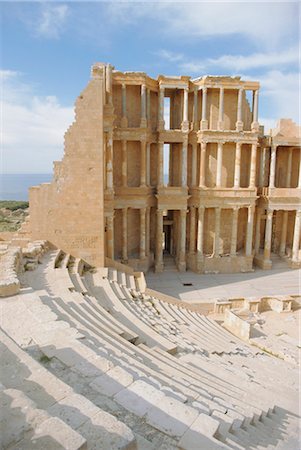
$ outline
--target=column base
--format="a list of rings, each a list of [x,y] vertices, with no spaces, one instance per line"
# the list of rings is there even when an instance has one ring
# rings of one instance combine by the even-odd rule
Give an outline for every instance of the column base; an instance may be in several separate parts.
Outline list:
[[[253,132],[257,132],[255,133],[259,132],[259,123],[257,122],[252,122],[251,127],[251,131]]]
[[[237,121],[236,124],[236,131],[243,131],[243,122],[241,121]]]
[[[295,269],[300,268],[301,266],[301,260],[291,260],[290,264],[290,268]]]
[[[197,131],[199,126],[199,123],[198,122],[194,122],[192,125],[191,129],[193,130],[191,131]]]
[[[269,259],[264,259],[263,256],[259,255],[255,255],[254,258],[254,264],[264,270],[270,270],[272,267],[272,261]]]
[[[186,270],[186,261],[180,261],[182,262],[178,262],[177,267],[177,268],[179,272],[185,272]]]
[[[121,120],[121,128],[128,128],[128,119],[126,117],[122,117]]]
[[[147,119],[141,119],[140,124],[140,128],[147,128]]]
[[[164,269],[164,265],[163,262],[158,262],[160,263],[155,263],[155,273],[162,273]]]
[[[208,120],[201,120],[200,125],[200,129],[203,130],[208,130]]]

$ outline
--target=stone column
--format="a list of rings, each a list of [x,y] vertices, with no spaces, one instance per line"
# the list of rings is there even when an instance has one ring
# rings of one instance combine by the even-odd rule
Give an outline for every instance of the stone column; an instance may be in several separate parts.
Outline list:
[[[237,115],[236,130],[239,131],[243,131],[242,112],[242,101],[244,89],[242,88],[241,87],[238,91],[238,96],[237,111]]]
[[[256,175],[256,162],[257,148],[257,144],[252,144],[251,153],[250,171],[249,186],[250,188],[254,188],[255,187]]]
[[[207,106],[207,89],[208,88],[204,87],[202,89],[202,116],[200,125],[200,129],[203,130],[207,130],[208,128],[208,123],[206,110]]]
[[[148,125],[150,128],[151,124],[151,93],[150,89],[147,89],[147,119]]]
[[[140,126],[141,128],[145,128],[147,127],[146,110],[146,86],[147,85],[143,84],[141,86],[141,117]]]
[[[182,187],[188,186],[187,185],[187,140],[185,139],[182,145],[182,171],[181,175],[182,175],[181,179],[181,183]]]
[[[158,142],[158,186],[161,187],[164,185],[163,174],[163,157],[164,157],[163,153],[164,149],[164,145],[162,142]]]
[[[206,181],[205,177],[206,173],[205,167],[206,169],[206,149],[207,143],[205,142],[201,142],[201,146],[200,148],[201,152],[200,157],[200,170],[199,174],[200,174],[199,182],[199,186],[201,187],[205,187],[206,185]]]
[[[141,141],[141,169],[140,176],[141,174],[140,182],[140,186],[145,186],[146,184],[146,143],[145,141]]]
[[[155,271],[158,272],[162,272],[163,270],[163,249],[162,245],[163,231],[163,210],[157,210],[157,218],[156,239],[156,254]]]
[[[128,126],[127,112],[126,103],[126,85],[124,82],[122,85],[122,110],[121,127],[123,128],[127,128]]]
[[[256,222],[255,239],[255,255],[259,255],[260,251],[260,237],[261,225],[262,213],[261,209],[258,209],[257,212]]]
[[[190,233],[189,250],[190,254],[194,254],[195,253],[195,249],[196,235],[195,236],[196,231],[195,212],[195,207],[191,207],[190,210]]]
[[[113,261],[114,257],[114,211],[113,214],[109,215],[106,219],[107,227],[106,240],[107,238],[107,254],[108,258],[112,259]]]
[[[271,150],[270,169],[269,186],[270,188],[274,188],[275,186],[275,180],[276,162],[277,150],[277,146],[273,145],[272,144]]]
[[[253,91],[253,121],[251,125],[251,128],[253,132],[257,132],[259,131],[258,116],[258,96],[259,92],[260,91],[257,90]]]
[[[127,262],[128,260],[128,252],[127,248],[128,248],[127,229],[127,208],[123,208],[122,211],[122,258],[123,262]]]
[[[193,143],[192,146],[192,158],[191,177],[191,181],[192,187],[195,187],[197,182],[197,143]]]
[[[237,252],[237,235],[238,223],[238,219],[239,207],[234,207],[232,210],[232,222],[231,237],[230,256],[232,257],[236,256]]]
[[[122,140],[122,186],[125,187],[127,186],[127,142],[126,140]]]
[[[219,109],[218,126],[218,130],[222,131],[223,129],[224,131],[224,88],[222,87],[220,88],[219,101]]]
[[[147,143],[146,146],[146,182],[147,186],[150,186],[150,143]]]
[[[164,88],[160,86],[159,91],[159,96],[158,115],[158,130],[160,131],[164,130]]]
[[[286,250],[287,231],[288,221],[288,211],[283,211],[283,216],[281,232],[281,236],[279,252],[280,256],[285,256]]]
[[[184,88],[184,92],[183,109],[183,116],[182,127],[182,131],[189,131],[188,111],[188,98],[189,90],[188,88]]]
[[[248,208],[247,228],[246,242],[245,247],[245,253],[247,257],[250,256],[252,256],[252,251],[253,231],[254,211],[255,208],[254,205],[249,205]]]
[[[272,230],[273,210],[267,210],[266,217],[265,237],[264,250],[264,261],[270,261],[271,251],[271,244]]]
[[[146,256],[149,256],[150,252],[150,207],[147,207],[146,210]]]
[[[106,149],[106,187],[109,191],[113,189],[113,135],[112,131],[107,132]]]
[[[295,219],[294,234],[293,238],[292,255],[292,262],[299,262],[299,244],[300,240],[301,222],[301,210],[297,210],[296,213]]]
[[[215,230],[214,249],[214,256],[216,257],[220,255],[220,226],[221,212],[221,208],[217,207],[215,209]]]
[[[235,159],[234,179],[234,188],[240,188],[240,182],[241,164],[241,148],[242,144],[241,142],[237,142],[236,144]]]
[[[301,149],[299,153],[300,154],[299,159],[300,157],[299,162],[299,169],[298,184],[298,188],[301,188]]]
[[[259,187],[264,187],[265,181],[265,173],[266,159],[266,155],[267,151],[266,147],[263,147],[261,152],[260,163],[259,182]]]
[[[216,187],[221,187],[222,181],[222,166],[223,148],[223,143],[220,143],[220,141],[217,145],[217,156],[216,175]]]
[[[140,259],[145,259],[146,253],[146,208],[141,208],[140,211]]]
[[[193,129],[195,132],[198,128],[198,89],[196,86],[194,89],[194,94],[193,111]]]
[[[185,210],[180,210],[180,242],[178,270],[181,272],[186,270],[186,217],[187,211]]]
[[[289,148],[288,153],[287,173],[286,180],[286,187],[289,188],[291,187],[291,181],[292,163],[292,148]]]
[[[294,232],[293,244],[292,253],[292,261],[295,262],[299,262],[299,247],[301,227],[301,210],[297,210],[299,211],[296,211],[295,223]]]
[[[197,234],[197,249],[198,257],[202,258],[203,256],[203,246],[204,222],[204,218],[205,208],[203,207],[199,207],[198,210],[198,215]]]

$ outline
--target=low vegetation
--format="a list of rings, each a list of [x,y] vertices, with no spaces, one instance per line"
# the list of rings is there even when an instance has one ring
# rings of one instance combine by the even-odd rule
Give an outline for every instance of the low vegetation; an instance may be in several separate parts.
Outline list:
[[[28,210],[29,204],[27,201],[0,201],[0,232],[13,232],[18,230],[28,214]]]

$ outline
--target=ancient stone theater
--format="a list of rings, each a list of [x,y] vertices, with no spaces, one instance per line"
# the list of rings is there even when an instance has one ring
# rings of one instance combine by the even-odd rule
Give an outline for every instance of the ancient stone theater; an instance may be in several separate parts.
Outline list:
[[[164,271],[164,258],[173,258],[179,271],[184,271],[188,268],[198,273],[251,271],[253,263],[265,269],[272,267],[271,251],[293,267],[300,266],[301,181],[299,129],[291,120],[281,119],[277,128],[265,136],[258,117],[259,83],[228,76],[206,76],[195,79],[185,76],[160,76],[154,79],[141,72],[118,72],[110,65],[98,63],[92,67],[92,79],[76,101],[74,122],[65,134],[65,153],[62,161],[55,162],[53,182],[30,189],[30,215],[33,238],[45,239],[94,265],[103,266],[106,258],[123,262],[138,270],[146,271],[153,267],[156,272]]]

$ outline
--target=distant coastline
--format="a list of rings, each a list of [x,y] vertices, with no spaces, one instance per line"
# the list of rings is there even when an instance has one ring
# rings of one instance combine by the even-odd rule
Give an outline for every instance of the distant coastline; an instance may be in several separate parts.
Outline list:
[[[28,189],[32,186],[38,185],[42,183],[50,182],[52,178],[52,174],[43,173],[41,174],[33,173],[35,174],[0,174],[0,200],[9,200],[28,201]]]

